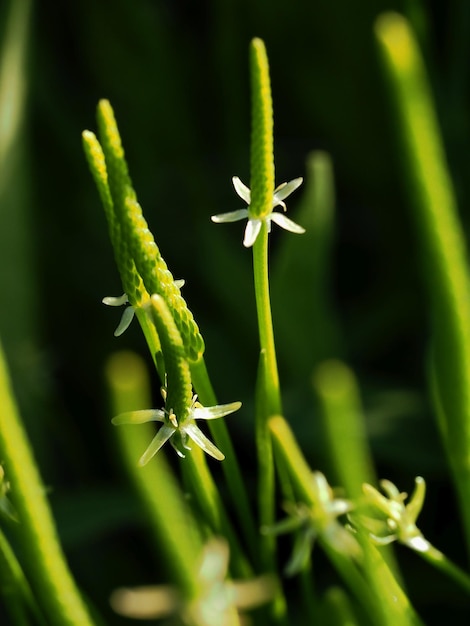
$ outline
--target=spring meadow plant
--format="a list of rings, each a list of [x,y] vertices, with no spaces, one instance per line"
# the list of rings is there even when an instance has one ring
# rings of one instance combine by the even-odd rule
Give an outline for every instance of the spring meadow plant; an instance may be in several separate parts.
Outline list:
[[[223,229],[240,229],[239,255],[251,255],[259,342],[259,359],[252,404],[246,408],[237,397],[219,398],[206,367],[204,332],[185,297],[185,277],[174,278],[147,223],[134,186],[112,104],[104,99],[97,104],[97,132],[83,131],[83,149],[104,210],[123,295],[103,297],[103,304],[123,309],[114,335],[119,338],[131,324],[140,324],[161,388],[158,406],[151,405],[146,368],[134,353],[116,352],[105,367],[112,423],[122,465],[143,507],[150,540],[168,568],[169,579],[163,583],[157,574],[140,586],[127,581],[125,572],[109,600],[117,619],[208,626],[315,624],[409,626],[423,625],[416,599],[407,591],[398,555],[407,549],[470,602],[470,573],[453,562],[425,536],[426,476],[410,477],[411,495],[386,478],[379,477],[369,447],[358,388],[352,370],[340,360],[324,360],[310,375],[327,441],[327,449],[334,475],[319,470],[314,459],[307,458],[284,409],[271,304],[271,238],[306,238],[316,226],[317,189],[327,189],[331,179],[331,163],[326,153],[312,153],[306,176],[276,184],[273,108],[267,51],[263,40],[254,38],[249,47],[251,109],[250,186],[234,176],[231,183],[246,207],[210,215],[215,239]],[[397,131],[407,182],[416,206],[417,245],[424,270],[432,330],[427,361],[430,388],[456,495],[466,549],[470,553],[470,305],[465,244],[423,64],[413,33],[405,19],[390,12],[376,21],[375,36],[397,121]],[[0,361],[0,592],[12,625],[99,626],[105,622],[79,588],[65,558],[43,484],[14,399],[3,357]],[[253,427],[257,469],[255,478],[244,468],[244,453],[232,441],[240,414],[247,410]],[[296,308],[290,307],[291,324],[296,324]],[[308,210],[295,212],[298,198]],[[109,308],[110,333],[114,318]],[[328,567],[317,568],[318,559]]]

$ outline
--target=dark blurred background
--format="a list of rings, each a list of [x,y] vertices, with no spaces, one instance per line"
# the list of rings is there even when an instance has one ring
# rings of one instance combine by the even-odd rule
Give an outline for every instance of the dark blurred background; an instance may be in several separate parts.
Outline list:
[[[383,10],[396,10],[408,16],[418,36],[429,74],[464,226],[468,223],[468,48],[470,40],[470,4],[463,0],[445,2],[361,0],[218,0],[199,2],[176,0],[79,0],[67,3],[44,0],[32,4],[29,27],[14,31],[19,48],[26,41],[25,66],[9,65],[10,82],[1,82],[0,102],[9,101],[9,88],[18,96],[14,108],[20,113],[11,144],[5,140],[13,118],[2,117],[0,164],[0,335],[7,353],[18,399],[76,578],[111,623],[124,623],[107,612],[107,597],[116,585],[162,581],[165,573],[148,555],[138,506],[128,491],[115,452],[103,373],[107,357],[117,349],[133,349],[150,361],[136,323],[118,340],[112,336],[121,312],[101,305],[102,297],[122,293],[102,209],[82,152],[80,131],[94,128],[97,100],[108,97],[115,110],[135,188],[162,253],[175,277],[186,279],[184,294],[205,338],[207,364],[221,403],[241,399],[245,406],[236,423],[226,420],[235,439],[246,451],[246,468],[253,468],[251,411],[258,350],[250,252],[242,247],[243,225],[212,225],[210,215],[242,208],[230,182],[234,174],[249,184],[249,138],[248,43],[254,35],[264,39],[270,60],[275,122],[277,183],[305,174],[307,156],[315,149],[329,152],[334,166],[336,194],[334,237],[322,294],[334,311],[334,342],[322,343],[322,328],[298,327],[323,344],[301,368],[287,348],[279,353],[286,414],[299,436],[312,467],[329,473],[310,377],[316,364],[330,356],[342,357],[358,375],[374,455],[381,476],[395,480],[402,489],[411,490],[415,474],[426,477],[430,489],[421,522],[424,532],[450,557],[461,562],[462,544],[447,471],[426,390],[427,311],[410,213],[403,187],[391,111],[373,37],[373,22]],[[452,605],[457,625],[469,609],[463,596],[411,555],[403,557],[413,601],[429,622],[437,625]],[[286,319],[291,294],[307,292],[309,287],[293,276],[273,294],[274,319]],[[12,6],[28,9],[29,1],[0,2],[1,42],[7,42],[7,17]],[[302,189],[287,201],[291,218],[302,198]],[[280,239],[274,231],[270,247],[275,264]],[[154,403],[160,407],[158,380],[154,377]],[[296,327],[296,310],[290,310],[287,323]]]

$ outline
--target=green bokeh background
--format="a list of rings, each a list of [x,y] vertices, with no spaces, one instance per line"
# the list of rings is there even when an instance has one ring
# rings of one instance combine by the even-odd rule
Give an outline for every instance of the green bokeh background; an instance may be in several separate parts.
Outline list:
[[[204,2],[141,0],[79,0],[67,4],[44,0],[33,7],[27,32],[15,31],[16,42],[28,44],[23,74],[14,63],[9,66],[10,83],[1,83],[0,103],[7,101],[16,77],[25,81],[15,86],[18,129],[0,158],[0,334],[6,350],[18,399],[51,499],[64,543],[79,583],[106,614],[109,623],[125,623],[107,612],[107,597],[116,585],[164,581],[165,569],[149,557],[139,509],[123,482],[112,434],[103,373],[107,357],[117,349],[133,349],[148,358],[136,323],[119,339],[112,337],[120,312],[101,305],[102,296],[121,294],[102,209],[82,152],[80,131],[95,128],[94,113],[98,98],[108,97],[116,112],[133,180],[150,227],[174,276],[186,280],[184,294],[205,336],[207,364],[221,403],[241,399],[245,409],[227,425],[246,454],[247,472],[253,468],[251,411],[258,349],[250,253],[242,247],[242,224],[216,226],[209,221],[212,214],[242,208],[229,180],[234,174],[249,183],[249,147],[248,43],[254,35],[264,38],[270,59],[274,109],[277,183],[305,174],[307,157],[312,150],[325,150],[332,156],[337,197],[333,240],[322,293],[313,295],[301,276],[289,276],[286,284],[276,281],[273,299],[276,331],[309,333],[311,360],[299,359],[280,341],[279,361],[287,415],[314,469],[329,470],[311,386],[314,366],[329,356],[342,356],[358,375],[379,473],[409,491],[417,474],[425,476],[430,487],[420,527],[449,557],[461,562],[461,541],[447,471],[428,400],[425,377],[427,314],[410,210],[404,195],[392,115],[373,37],[373,22],[383,10],[395,9],[408,16],[417,33],[427,65],[464,225],[468,223],[469,178],[466,174],[468,149],[470,6],[466,1],[296,0],[208,0]],[[469,609],[467,600],[411,555],[403,556],[412,599],[428,622],[437,624],[451,605],[456,624]],[[326,342],[323,329],[308,323],[290,303],[301,294],[328,303],[334,328]],[[0,32],[5,43],[8,8],[29,5],[21,0],[0,3]],[[15,123],[1,110],[0,145]],[[302,199],[301,189],[287,202],[292,219]],[[275,265],[281,239],[275,230],[271,248]],[[154,404],[159,405],[158,381],[154,378]]]

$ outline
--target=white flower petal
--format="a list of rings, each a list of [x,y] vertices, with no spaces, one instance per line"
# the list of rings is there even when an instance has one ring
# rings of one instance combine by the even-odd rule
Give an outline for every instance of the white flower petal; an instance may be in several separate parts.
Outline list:
[[[175,437],[170,439],[170,443],[173,448],[177,454],[181,458],[185,458],[185,453],[182,449],[186,450],[191,451],[191,447],[188,444],[188,436],[184,429],[178,427],[177,430],[180,437]]]
[[[120,322],[114,332],[115,337],[121,336],[130,325],[134,317],[135,311],[134,307],[128,306],[124,311],[121,318]]]
[[[210,407],[198,407],[193,409],[192,414],[192,419],[202,419],[207,420],[220,418],[238,410],[242,406],[240,401],[235,402],[223,405],[218,405]]]
[[[153,439],[152,441],[139,460],[138,465],[143,466],[150,461],[153,457],[170,438],[174,434],[175,430],[172,426],[164,425],[160,429]]]
[[[120,306],[128,303],[128,299],[126,294],[121,295],[123,296],[115,297],[106,297],[102,299],[102,303],[109,306]]]
[[[426,552],[430,549],[431,545],[423,536],[419,535],[408,539],[404,542],[407,546],[419,552]]]
[[[113,425],[132,424],[142,424],[151,421],[155,421],[164,422],[164,411],[159,409],[149,409],[147,410],[140,410],[122,413],[114,417],[111,421]]]
[[[281,213],[277,212],[274,212],[268,217],[273,221],[286,230],[294,233],[301,234],[305,233],[305,229],[294,222]]]
[[[396,535],[388,535],[383,537],[372,534],[374,533],[369,533],[370,538],[374,541],[377,545],[382,546],[388,545],[395,541],[396,541],[397,537]]]
[[[211,538],[204,548],[202,560],[199,569],[199,578],[203,584],[208,584],[222,582],[225,580],[229,563],[229,549],[228,545],[224,540]]]
[[[251,202],[251,192],[249,188],[245,185],[242,182],[237,176],[233,176],[232,181],[236,192],[249,206]]]
[[[216,223],[222,223],[239,221],[248,217],[248,209],[239,209],[239,210],[211,216],[211,220]]]
[[[226,457],[204,434],[196,425],[194,422],[189,424],[182,427],[182,428],[195,443],[205,452],[214,458],[221,461]]]
[[[259,233],[261,229],[262,224],[262,220],[258,219],[249,219],[246,227],[245,232],[243,244],[246,247],[250,247],[254,244]]]
[[[183,279],[178,279],[174,281],[176,286],[180,289],[185,285],[185,280]]]
[[[280,185],[275,189],[274,194],[273,202],[273,207],[283,203],[279,202],[286,198],[298,188],[303,182],[303,178],[299,177],[288,182]]]

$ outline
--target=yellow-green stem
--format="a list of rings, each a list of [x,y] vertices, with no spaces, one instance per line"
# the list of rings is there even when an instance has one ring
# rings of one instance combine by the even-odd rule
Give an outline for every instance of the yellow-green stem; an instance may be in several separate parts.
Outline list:
[[[0,456],[4,462],[5,471],[11,486],[11,498],[19,519],[17,532],[25,557],[23,566],[36,595],[41,601],[43,609],[51,626],[93,626],[93,622],[72,577],[59,541],[56,529],[43,484],[13,398],[1,347],[0,348],[0,402],[2,409],[2,418],[0,428]]]
[[[261,350],[265,352],[265,380],[266,402],[266,412],[268,416],[282,413],[282,407],[278,372],[270,300],[268,265],[268,237],[267,226],[264,222],[253,248],[253,264],[256,304],[257,309],[260,343]]]
[[[255,560],[257,553],[257,545],[258,536],[240,468],[228,429],[223,420],[208,420],[208,426],[216,444],[226,455],[222,467],[235,511],[251,555]],[[192,380],[194,387],[202,404],[206,406],[212,406],[217,404],[217,399],[209,378],[204,359],[204,356],[197,363],[190,363]]]

